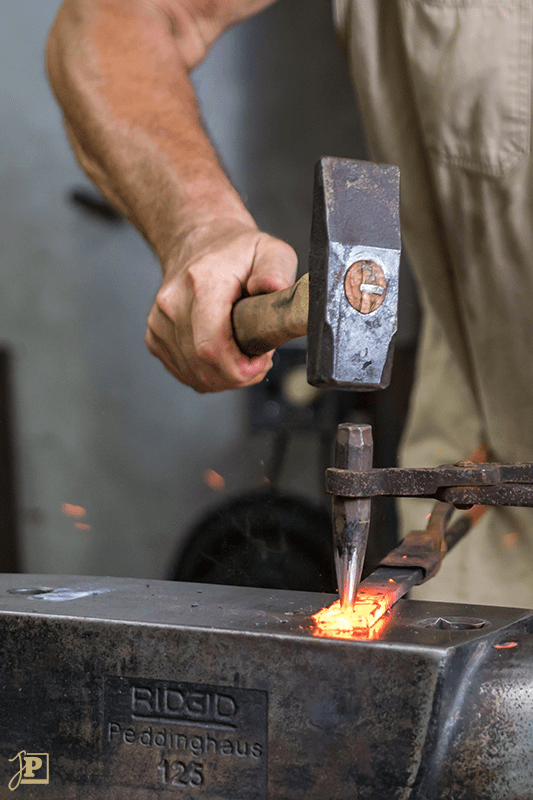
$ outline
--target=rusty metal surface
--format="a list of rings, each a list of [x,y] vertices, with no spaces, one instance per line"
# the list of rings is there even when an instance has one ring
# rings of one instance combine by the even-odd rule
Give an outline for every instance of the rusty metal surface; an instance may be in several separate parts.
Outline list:
[[[389,553],[379,564],[384,567],[413,568],[422,570],[423,575],[419,583],[430,579],[437,573],[448,550],[447,542],[445,533],[446,525],[454,509],[452,505],[438,502],[431,513],[426,530],[412,531],[408,533],[398,546]],[[470,529],[465,527],[464,534]]]
[[[529,507],[533,506],[533,485],[505,484],[506,485],[494,486],[470,487],[466,486],[458,487],[452,487],[441,490],[438,494],[439,498],[444,501],[460,507],[466,507],[474,505],[487,505],[506,506]]]
[[[371,592],[375,595],[387,598],[387,607],[390,609],[402,598],[406,595],[409,590],[423,581],[424,577],[424,571],[421,567],[392,566],[392,567],[380,565],[369,575],[361,582],[360,587],[367,592]]]
[[[426,530],[411,531],[402,541],[398,547],[393,550],[380,562],[380,566],[404,568],[418,568],[423,571],[425,580],[433,577],[438,571],[442,563],[443,553],[436,549],[433,535]]]
[[[332,494],[351,498],[386,496],[398,497],[403,496],[432,498],[457,505],[533,505],[533,463],[506,464],[489,463],[478,465],[449,465],[432,468],[389,468],[358,472],[329,468],[326,473],[326,491]]]
[[[425,531],[414,531],[409,533],[396,548],[389,553],[380,563],[377,569],[366,578],[361,584],[368,594],[369,590],[388,599],[388,607],[392,607],[398,600],[405,596],[412,587],[428,580],[436,574],[444,557],[471,528],[473,524],[472,516],[463,514],[449,526],[448,523],[454,506],[438,502],[434,508]]]
[[[49,786],[23,784],[16,790],[30,800],[153,800],[172,796],[188,800],[351,800],[355,797],[370,800],[527,800],[533,791],[533,612],[514,609],[401,601],[368,637],[350,641],[313,638],[308,615],[333,600],[332,596],[230,587],[61,576],[1,576],[0,583],[0,796],[7,798],[16,763],[8,761],[22,750],[49,755]]]
[[[383,388],[389,384],[392,366],[393,344],[397,326],[399,260],[401,248],[399,214],[399,172],[397,167],[323,157],[316,165],[309,276],[308,380],[312,385],[361,390]],[[381,302],[369,313],[362,313],[352,306],[345,293],[345,278],[352,265],[360,262],[374,263],[384,276],[379,288],[367,283],[361,272],[362,292],[378,292],[386,286]],[[353,286],[348,293],[353,295]]]

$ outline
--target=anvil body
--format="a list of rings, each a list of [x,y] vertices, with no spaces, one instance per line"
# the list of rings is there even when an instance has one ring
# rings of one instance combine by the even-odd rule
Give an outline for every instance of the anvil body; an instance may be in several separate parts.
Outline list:
[[[527,800],[533,796],[533,611],[400,600],[370,634],[354,640],[318,639],[311,631],[310,615],[334,600],[334,596],[209,585],[88,577],[0,575],[0,797],[10,797],[8,785],[19,771],[17,791],[30,800],[150,800],[175,796],[183,800],[401,800]],[[47,787],[30,780],[45,780],[44,761],[49,770]]]

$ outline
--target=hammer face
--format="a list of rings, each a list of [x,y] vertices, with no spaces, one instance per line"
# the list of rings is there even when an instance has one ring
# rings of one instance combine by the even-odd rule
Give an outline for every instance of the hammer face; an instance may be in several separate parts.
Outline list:
[[[317,164],[311,241],[308,343],[308,380],[312,385],[361,391],[384,388],[389,384],[392,366],[393,344],[397,326],[399,264],[401,247],[399,223],[399,170],[395,167],[323,157]]]

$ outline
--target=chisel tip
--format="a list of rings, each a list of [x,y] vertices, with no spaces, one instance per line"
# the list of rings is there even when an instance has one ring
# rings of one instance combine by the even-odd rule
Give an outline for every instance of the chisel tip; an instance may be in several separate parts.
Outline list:
[[[335,562],[339,595],[342,610],[353,610],[363,565],[364,553],[360,554],[354,552],[351,556],[335,554]]]

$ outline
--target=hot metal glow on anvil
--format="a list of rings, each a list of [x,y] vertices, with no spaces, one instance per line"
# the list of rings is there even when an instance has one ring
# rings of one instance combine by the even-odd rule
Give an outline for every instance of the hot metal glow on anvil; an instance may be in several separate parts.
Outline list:
[[[149,800],[166,796],[207,800],[315,800],[390,799],[519,800],[533,795],[533,612],[522,610],[400,600],[369,632],[345,639],[315,638],[310,615],[334,599],[328,595],[209,585],[119,579],[8,575],[0,577],[0,785],[4,795],[18,767],[18,753],[47,755],[49,784],[30,784],[23,770],[19,791],[32,800]]]

